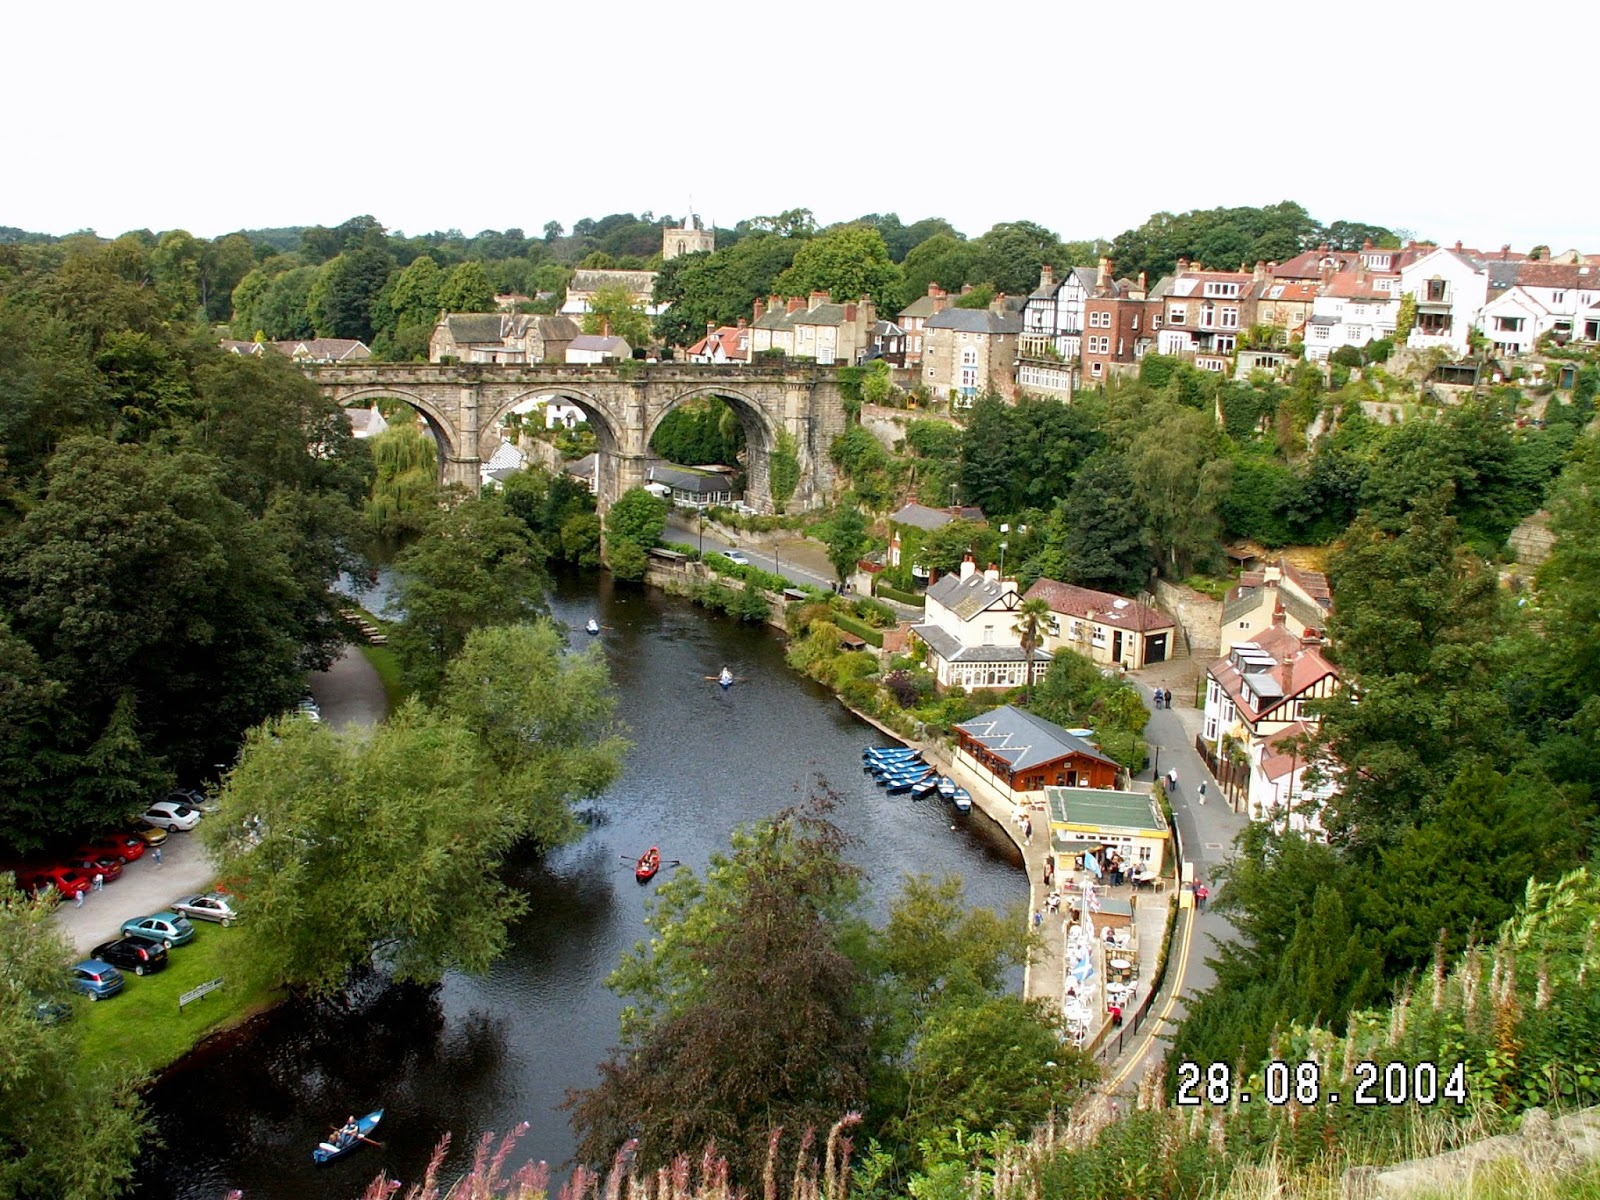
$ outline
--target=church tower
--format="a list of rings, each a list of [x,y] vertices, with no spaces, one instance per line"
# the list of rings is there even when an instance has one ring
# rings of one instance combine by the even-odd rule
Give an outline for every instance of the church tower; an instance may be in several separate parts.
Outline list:
[[[663,243],[662,252],[663,262],[683,255],[704,252],[710,253],[715,250],[715,231],[703,229],[701,219],[691,213],[680,228],[667,227],[663,229]]]

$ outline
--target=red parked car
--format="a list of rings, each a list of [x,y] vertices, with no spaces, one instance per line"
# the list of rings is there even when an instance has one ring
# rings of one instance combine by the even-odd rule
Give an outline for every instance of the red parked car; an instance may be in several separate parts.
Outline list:
[[[113,882],[121,876],[124,864],[120,857],[104,852],[97,853],[91,852],[84,854],[74,854],[63,865],[86,874],[92,879],[95,874],[101,874],[105,883]]]
[[[86,858],[90,857],[113,856],[125,863],[134,861],[143,855],[147,847],[146,843],[143,839],[132,833],[113,833],[102,837],[80,848],[77,853]]]
[[[53,886],[63,897],[74,897],[89,890],[92,884],[92,877],[78,870],[61,866],[49,866],[38,868],[26,869],[18,873],[17,881],[22,890],[34,892]]]

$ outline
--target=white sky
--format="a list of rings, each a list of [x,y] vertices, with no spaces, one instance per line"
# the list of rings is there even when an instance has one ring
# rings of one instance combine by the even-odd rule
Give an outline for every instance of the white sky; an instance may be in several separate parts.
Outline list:
[[[973,237],[999,220],[1034,219],[1068,238],[1110,237],[1157,211],[1298,200],[1319,220],[1356,219],[1486,248],[1540,244],[1600,252],[1600,157],[1593,138],[1590,57],[1600,22],[1590,5],[1528,0],[1496,10],[1482,0],[1298,3],[1294,0],[1124,0],[1106,5],[922,0],[918,3],[597,4],[284,3],[263,8],[184,2],[149,5],[27,5],[8,14],[0,99],[7,114],[0,224],[53,233],[183,228],[204,237],[242,228],[326,223],[369,212],[392,231],[524,229],[619,211],[681,215],[689,205],[718,223],[805,206],[823,223],[892,210],[906,222],[941,215]]]

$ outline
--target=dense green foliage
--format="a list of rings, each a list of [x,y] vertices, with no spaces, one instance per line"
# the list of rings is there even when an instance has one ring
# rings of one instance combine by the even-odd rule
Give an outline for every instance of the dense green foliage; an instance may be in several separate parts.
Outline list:
[[[737,466],[745,445],[745,433],[738,414],[728,402],[715,396],[705,400],[689,402],[673,409],[664,416],[651,436],[650,449],[668,462],[689,466],[718,465]]]
[[[193,779],[231,756],[244,729],[292,704],[307,670],[331,662],[342,635],[327,585],[352,563],[370,460],[341,415],[287,360],[224,355],[190,319],[216,295],[204,272],[184,276],[200,291],[166,286],[181,242],[126,237],[109,244],[78,236],[53,245],[0,247],[0,643],[0,758],[8,784],[0,801],[5,840],[24,850],[55,834],[79,834],[112,824],[178,778]]]
[[[583,1160],[604,1163],[625,1140],[637,1137],[641,1165],[666,1165],[677,1150],[715,1140],[741,1186],[752,1189],[761,1178],[770,1132],[781,1126],[792,1145],[851,1110],[861,1111],[874,1151],[874,1177],[888,1183],[912,1171],[955,1114],[975,1133],[1029,1126],[1092,1074],[1083,1056],[1059,1045],[1051,1017],[1040,1007],[1003,994],[1007,970],[1023,960],[1031,942],[1018,912],[1005,919],[963,906],[958,880],[907,879],[881,932],[867,926],[860,909],[860,870],[848,861],[845,836],[828,820],[832,802],[824,793],[805,806],[734,834],[732,854],[714,856],[703,878],[684,868],[658,890],[648,922],[651,932],[612,976],[611,986],[629,1002],[622,1019],[623,1046],[601,1069],[600,1084],[570,1097]]]
[[[30,900],[15,889],[9,873],[0,873],[0,1050],[0,1198],[7,1200],[96,1200],[118,1193],[129,1181],[137,1145],[148,1124],[139,1109],[134,1083],[113,1055],[86,1065],[80,1058],[81,1022],[69,1019],[52,1024],[35,1018],[37,1004],[82,1005],[67,993],[69,966],[78,957],[52,914],[53,902],[45,896]]]

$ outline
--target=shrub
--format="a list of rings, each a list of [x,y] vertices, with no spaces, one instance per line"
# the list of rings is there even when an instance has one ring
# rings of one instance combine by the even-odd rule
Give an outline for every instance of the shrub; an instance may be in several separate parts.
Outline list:
[[[911,672],[901,669],[891,672],[883,678],[883,685],[889,692],[902,709],[910,708],[919,698],[917,688]]]
[[[874,588],[876,595],[908,606],[923,607],[925,600],[922,594],[902,590],[880,580],[875,583]]]
[[[868,597],[861,597],[856,600],[853,607],[856,615],[877,628],[889,628],[897,624],[897,619],[893,611],[883,604]]]
[[[854,617],[844,613],[833,612],[830,619],[839,628],[855,634],[877,648],[881,648],[883,639],[880,631]]]

